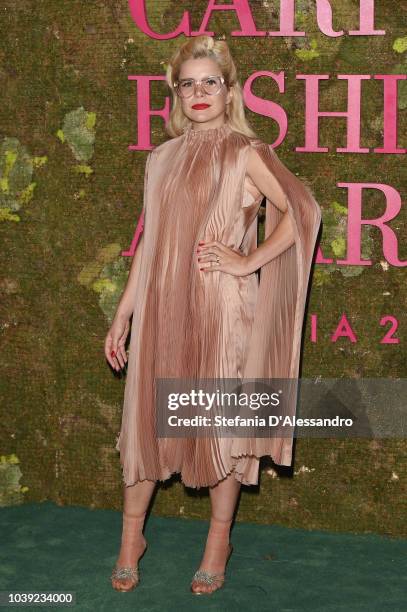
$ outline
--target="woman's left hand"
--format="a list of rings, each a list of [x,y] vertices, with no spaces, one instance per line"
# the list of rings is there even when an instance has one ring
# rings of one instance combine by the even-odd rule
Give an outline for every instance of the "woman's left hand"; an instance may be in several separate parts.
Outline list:
[[[203,273],[214,271],[222,271],[237,276],[246,276],[249,272],[247,266],[247,256],[228,247],[218,241],[210,241],[212,242],[199,243],[197,255],[199,266]]]

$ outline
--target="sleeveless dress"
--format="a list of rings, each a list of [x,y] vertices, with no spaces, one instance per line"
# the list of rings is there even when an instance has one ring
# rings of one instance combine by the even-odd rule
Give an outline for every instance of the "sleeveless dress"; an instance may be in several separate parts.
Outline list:
[[[297,377],[304,307],[310,267],[321,216],[320,209],[310,191],[282,164],[268,143],[236,132],[226,123],[219,127],[197,131],[189,123],[181,135],[164,142],[149,153],[145,167],[143,215],[144,226],[139,247],[142,251],[138,268],[121,427],[116,447],[120,452],[124,483],[128,486],[142,480],[166,480],[174,473],[180,473],[183,484],[193,487],[213,486],[232,472],[243,485],[258,484],[259,457],[269,454],[277,464],[291,464],[292,438],[168,438],[158,437],[156,431],[155,378],[198,378]],[[249,191],[246,170],[250,149],[254,145],[271,172],[279,181],[285,193],[289,212],[295,227],[296,243],[260,270],[260,282],[255,272],[244,276],[237,276],[220,271],[200,272],[197,251],[199,241],[218,240],[230,248],[247,255],[257,248],[258,211],[264,196],[256,197]],[[267,198],[266,203],[266,237],[270,234],[283,214]],[[295,413],[294,399],[291,408]]]

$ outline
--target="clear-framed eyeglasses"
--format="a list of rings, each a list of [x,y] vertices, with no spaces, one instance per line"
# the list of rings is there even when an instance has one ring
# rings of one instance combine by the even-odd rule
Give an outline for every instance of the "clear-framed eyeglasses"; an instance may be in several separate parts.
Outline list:
[[[178,96],[184,98],[188,98],[194,95],[197,86],[199,85],[204,92],[209,95],[215,95],[219,93],[225,81],[223,76],[215,75],[217,76],[209,76],[204,79],[198,80],[192,79],[194,78],[183,79],[173,84],[175,90]]]

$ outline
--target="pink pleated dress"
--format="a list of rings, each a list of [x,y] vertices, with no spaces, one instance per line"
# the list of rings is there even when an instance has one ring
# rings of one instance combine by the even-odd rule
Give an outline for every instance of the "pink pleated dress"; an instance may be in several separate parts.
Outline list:
[[[237,132],[226,123],[220,127],[196,131],[189,124],[182,135],[164,142],[149,153],[146,163],[144,185],[144,227],[138,248],[142,249],[138,269],[121,428],[116,447],[119,451],[125,485],[131,485],[144,479],[165,481],[174,473],[179,473],[184,484],[191,487],[213,486],[231,473],[244,485],[258,484],[259,458],[268,453],[277,463],[290,464],[292,439],[240,440],[228,437],[163,438],[156,435],[155,378],[243,378],[246,373],[253,377],[297,375],[300,337],[305,294],[313,248],[320,219],[320,210],[314,199],[295,176],[281,164],[267,144]],[[196,252],[200,241],[216,240],[246,255],[257,248],[258,213],[264,195],[259,192],[257,197],[249,190],[246,169],[251,146],[256,146],[273,174],[279,178],[287,196],[290,215],[297,228],[296,243],[280,256],[278,266],[266,264],[262,289],[256,273],[238,276],[219,271],[201,271]],[[273,216],[267,199],[268,218],[266,228],[268,235],[281,217],[281,212],[273,207]],[[279,281],[284,293],[272,316],[271,310]],[[291,330],[283,343],[275,338],[278,325]],[[280,368],[273,360],[273,355],[279,358]]]

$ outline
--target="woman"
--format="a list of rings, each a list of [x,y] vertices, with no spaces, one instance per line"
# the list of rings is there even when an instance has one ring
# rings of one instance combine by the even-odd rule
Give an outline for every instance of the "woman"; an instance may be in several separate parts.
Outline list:
[[[166,128],[171,138],[150,152],[146,161],[143,210],[144,228],[114,320],[105,340],[105,356],[116,371],[128,362],[124,346],[133,314],[121,432],[117,444],[123,468],[124,488],[123,530],[120,554],[111,577],[115,590],[130,590],[138,584],[138,562],[147,545],[142,533],[145,516],[157,480],[165,480],[178,471],[185,486],[210,488],[211,519],[203,558],[190,586],[193,593],[211,593],[223,585],[226,564],[232,550],[229,535],[241,484],[258,484],[259,457],[269,454],[277,464],[291,465],[292,438],[220,438],[214,437],[166,438],[155,435],[155,378],[293,378],[297,377],[301,331],[310,268],[321,217],[320,208],[307,188],[279,160],[270,146],[257,138],[245,119],[242,92],[226,42],[200,35],[185,42],[169,61],[166,78],[173,95],[173,106]],[[257,213],[265,195],[266,199],[265,241],[257,247]],[[260,283],[255,271],[260,270]],[[294,400],[289,409],[295,410]]]

